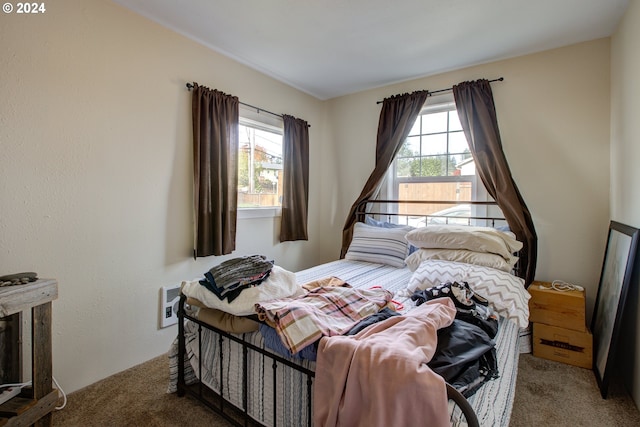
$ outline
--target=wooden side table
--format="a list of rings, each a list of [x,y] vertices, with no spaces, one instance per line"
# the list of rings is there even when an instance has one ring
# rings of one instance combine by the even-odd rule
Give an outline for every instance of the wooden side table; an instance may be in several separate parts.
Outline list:
[[[30,308],[32,317],[32,388],[23,388],[22,393],[0,406],[0,426],[4,427],[32,425],[41,426],[52,426],[51,413],[55,408],[58,400],[58,391],[52,386],[52,330],[51,326],[52,302],[58,297],[57,281],[53,279],[41,279],[27,284],[0,288],[0,317],[6,317]]]
[[[558,291],[552,288],[552,283],[534,281],[528,289],[531,295],[529,302],[530,312],[530,320],[533,324],[533,355],[539,357],[589,369],[592,367],[592,336],[586,327],[585,320],[585,290]]]

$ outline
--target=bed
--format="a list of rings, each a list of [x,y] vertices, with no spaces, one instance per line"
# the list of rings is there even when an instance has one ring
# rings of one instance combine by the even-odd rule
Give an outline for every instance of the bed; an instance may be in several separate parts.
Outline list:
[[[392,302],[401,317],[408,317],[416,307],[416,293],[446,282],[468,282],[476,294],[486,297],[492,310],[498,315],[497,332],[493,338],[497,374],[485,380],[465,398],[460,389],[446,383],[448,425],[508,426],[513,402],[518,361],[520,351],[519,336],[528,323],[528,297],[523,281],[512,274],[517,258],[517,245],[505,244],[509,252],[499,257],[486,257],[476,254],[460,254],[450,230],[457,229],[473,230],[500,227],[505,224],[484,205],[472,208],[473,215],[460,225],[458,218],[452,225],[442,225],[440,219],[431,222],[428,215],[410,215],[400,209],[397,202],[386,202],[394,208],[382,212],[369,208],[362,208],[363,214],[355,227],[353,241],[345,258],[293,273],[273,269],[272,276],[279,289],[287,287],[277,281],[288,274],[296,284],[307,284],[334,278],[344,281],[352,288],[363,292],[372,288],[383,289],[391,295]],[[206,289],[192,281],[184,283],[179,310],[179,333],[169,352],[170,376],[169,392],[195,397],[236,425],[294,426],[314,425],[314,405],[316,384],[324,380],[315,378],[317,352],[300,359],[303,351],[293,355],[274,344],[273,338],[261,330],[255,331],[238,322],[234,325],[204,321],[201,314],[208,305],[202,301],[211,295],[202,294]],[[490,239],[474,243],[474,249],[501,252],[492,248],[496,236],[489,232]],[[247,317],[233,315],[233,321],[259,321],[254,314]],[[436,243],[437,248],[424,248],[421,239]],[[406,253],[394,246],[403,238],[406,246]],[[423,222],[427,227],[413,228],[409,222]],[[494,265],[498,258],[507,259],[507,265]],[[217,308],[227,310],[227,305]],[[316,348],[308,345],[305,350]]]

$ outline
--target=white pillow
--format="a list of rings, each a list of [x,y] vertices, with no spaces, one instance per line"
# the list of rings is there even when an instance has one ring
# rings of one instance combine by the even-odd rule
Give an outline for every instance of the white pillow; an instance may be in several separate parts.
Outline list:
[[[509,263],[502,256],[490,253],[478,252],[460,249],[419,249],[405,259],[405,263],[411,271],[415,271],[422,261],[429,259],[454,261],[494,268],[503,271],[510,272],[518,259],[518,257],[512,257]]]
[[[512,233],[508,233],[502,232],[490,227],[482,227],[451,225],[435,225],[421,228],[417,228],[407,233],[406,237],[408,242],[413,245],[420,248],[463,249],[479,252],[492,253],[502,256],[508,262],[510,262],[514,252],[519,251],[523,247],[522,243],[516,240]]]
[[[491,307],[499,314],[517,323],[519,327],[524,328],[528,326],[529,312],[528,301],[531,297],[524,286],[524,280],[503,271],[487,267],[442,260],[426,260],[421,263],[410,279],[407,289],[412,293],[418,290],[423,290],[447,282],[467,282],[473,291],[487,298]]]
[[[404,235],[407,233],[407,228],[384,228],[367,225],[358,221],[354,226],[353,238],[345,257],[346,260],[363,261],[388,265],[400,268],[404,267],[404,261],[408,253],[408,245]]]

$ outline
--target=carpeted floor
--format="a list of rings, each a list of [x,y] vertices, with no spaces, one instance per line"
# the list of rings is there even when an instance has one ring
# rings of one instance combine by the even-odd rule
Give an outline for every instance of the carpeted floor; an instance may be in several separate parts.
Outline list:
[[[602,399],[593,371],[535,357],[530,354],[521,354],[520,358],[514,405],[510,427],[541,426],[640,426],[640,412],[629,395],[620,384],[612,384],[606,400]]]
[[[53,425],[60,426],[214,426],[226,427],[230,424],[190,397],[179,398],[173,394],[166,394],[168,382],[168,361],[164,355],[85,388],[68,396],[67,407],[53,414]],[[623,389],[615,385],[610,390],[610,397],[604,401],[601,397],[592,371],[534,357],[528,353],[520,356],[516,394],[510,427],[542,426],[640,426],[640,413],[631,399]]]
[[[105,379],[69,395],[66,407],[53,413],[53,426],[99,427],[142,426],[148,427],[181,426],[218,426],[225,427],[231,425],[212,411],[194,399],[188,397],[180,398],[175,395],[166,393],[169,382],[168,361],[167,356],[162,356]]]

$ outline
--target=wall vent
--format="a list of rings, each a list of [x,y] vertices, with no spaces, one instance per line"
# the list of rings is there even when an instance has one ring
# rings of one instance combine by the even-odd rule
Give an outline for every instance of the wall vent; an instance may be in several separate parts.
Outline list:
[[[161,292],[160,322],[161,329],[178,323],[177,313],[180,295],[180,284],[176,285],[171,285],[162,287]]]

